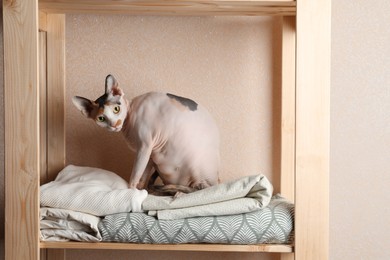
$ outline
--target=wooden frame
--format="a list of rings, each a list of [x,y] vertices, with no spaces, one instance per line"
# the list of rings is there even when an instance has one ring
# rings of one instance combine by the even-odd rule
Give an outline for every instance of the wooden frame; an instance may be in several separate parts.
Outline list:
[[[98,0],[94,1],[82,0],[28,0],[3,0],[4,36],[4,82],[5,110],[5,182],[6,202],[5,245],[6,259],[38,259],[44,255],[48,259],[64,259],[64,249],[74,248],[103,249],[253,252],[281,252],[283,259],[328,259],[328,228],[329,116],[330,62],[330,0],[311,0],[253,0],[249,1],[233,0],[147,0]],[[150,245],[102,243],[98,244],[80,243],[51,243],[39,241],[39,182],[51,180],[64,164],[65,155],[64,120],[65,58],[65,14],[73,12],[88,13],[112,13],[178,15],[276,15],[283,16],[281,148],[281,193],[296,202],[295,213],[295,245]],[[42,69],[47,62],[47,70]]]

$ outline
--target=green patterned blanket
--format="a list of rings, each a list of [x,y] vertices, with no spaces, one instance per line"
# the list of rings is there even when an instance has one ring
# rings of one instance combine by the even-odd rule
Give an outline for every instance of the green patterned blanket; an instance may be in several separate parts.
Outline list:
[[[103,241],[119,242],[168,244],[193,243],[245,244],[277,243],[282,244],[290,243],[292,238],[294,218],[294,205],[276,194],[272,199],[268,206],[260,210],[248,213],[234,215],[205,217],[197,217],[174,220],[161,220],[143,213],[122,213],[110,215],[103,218],[98,227],[102,235]]]

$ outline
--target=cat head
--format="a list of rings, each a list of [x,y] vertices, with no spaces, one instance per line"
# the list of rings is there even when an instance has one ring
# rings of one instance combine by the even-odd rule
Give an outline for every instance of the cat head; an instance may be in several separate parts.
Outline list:
[[[104,94],[94,101],[82,97],[76,96],[72,97],[73,104],[81,111],[83,115],[93,120],[100,126],[106,128],[110,131],[119,132],[122,128],[127,115],[127,103],[124,97],[123,91],[119,88],[118,83],[112,75],[107,75],[105,82],[105,94]]]

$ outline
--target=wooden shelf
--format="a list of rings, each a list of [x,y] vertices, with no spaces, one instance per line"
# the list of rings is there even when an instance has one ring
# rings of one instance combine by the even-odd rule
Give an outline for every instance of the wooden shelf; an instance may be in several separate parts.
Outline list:
[[[242,245],[209,244],[144,244],[122,243],[108,243],[104,242],[98,243],[72,242],[40,242],[40,248],[47,249],[105,249],[128,250],[143,250],[166,251],[192,251],[215,252],[263,252],[286,253],[293,253],[293,245],[275,244]]]
[[[95,1],[83,0],[39,0],[39,7],[40,11],[51,13],[91,13],[126,14],[159,15],[282,15],[286,16],[291,15],[295,15],[296,11],[296,2],[289,0],[270,1],[264,0],[251,0],[247,1],[233,0],[183,0],[185,1],[169,0],[160,1],[154,0],[99,0]]]
[[[65,249],[99,249],[227,252],[283,252],[282,259],[325,260],[329,258],[329,109],[330,72],[331,0],[272,0],[183,0],[27,0],[5,0],[3,5],[4,69],[4,92],[7,97],[4,102],[5,134],[5,239],[5,259],[48,259],[65,260]],[[204,244],[164,245],[109,243],[39,242],[39,197],[40,171],[46,172],[49,180],[56,173],[58,167],[63,166],[65,156],[64,121],[63,108],[66,101],[57,95],[65,90],[65,17],[66,13],[76,13],[166,15],[283,15],[282,42],[282,100],[281,131],[282,191],[295,201],[295,245],[226,245]],[[47,58],[43,57],[38,43],[39,29],[46,32]],[[47,76],[40,74],[39,58],[47,59]],[[46,101],[40,100],[40,88],[46,79]],[[40,120],[40,113],[47,115],[47,123]],[[42,145],[41,139],[47,140],[47,145]]]

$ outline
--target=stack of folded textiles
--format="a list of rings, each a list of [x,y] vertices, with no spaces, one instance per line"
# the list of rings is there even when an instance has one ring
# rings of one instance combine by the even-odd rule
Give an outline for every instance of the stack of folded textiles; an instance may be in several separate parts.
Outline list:
[[[273,187],[264,175],[259,175],[244,177],[232,182],[221,184],[189,194],[184,194],[176,198],[148,195],[146,190],[128,189],[126,181],[114,173],[96,168],[69,165],[60,172],[55,181],[42,185],[40,190],[41,202],[41,241],[49,241],[118,242],[145,243],[212,243],[235,244],[252,244],[269,243],[286,244],[291,242],[293,232],[294,214],[294,205],[278,195],[272,197]]]

